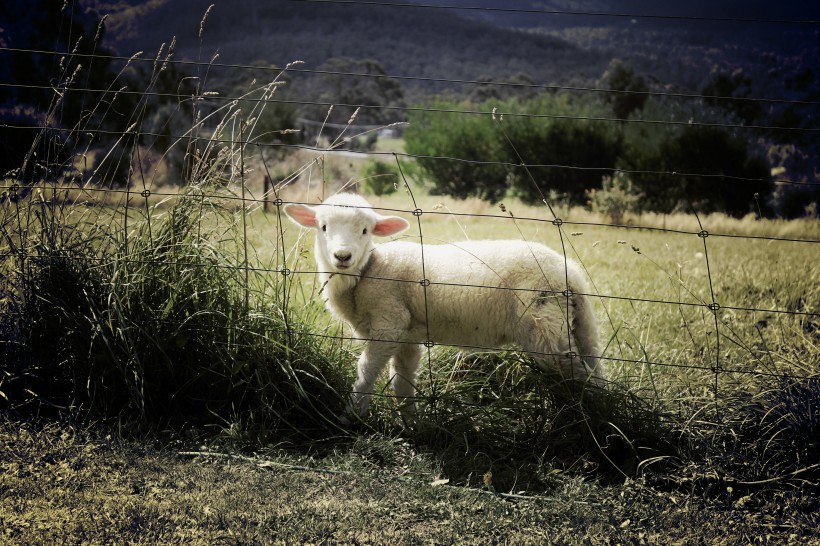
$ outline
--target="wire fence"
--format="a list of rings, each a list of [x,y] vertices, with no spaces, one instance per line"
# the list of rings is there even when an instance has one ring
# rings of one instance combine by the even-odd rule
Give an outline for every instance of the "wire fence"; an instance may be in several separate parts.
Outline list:
[[[603,361],[616,371],[612,379],[642,377],[647,369],[686,375],[685,382],[710,386],[717,401],[720,389],[742,376],[803,381],[817,377],[820,319],[817,269],[820,251],[816,220],[797,225],[809,231],[798,235],[785,224],[763,219],[732,222],[724,218],[691,213],[666,216],[634,215],[629,223],[618,223],[557,203],[547,187],[537,187],[543,198],[536,206],[518,204],[499,207],[452,202],[442,209],[436,196],[416,200],[417,183],[404,177],[402,162],[457,162],[526,172],[543,168],[568,171],[684,178],[693,176],[724,183],[763,182],[804,187],[820,187],[818,179],[756,178],[721,174],[560,164],[547,164],[408,153],[400,149],[353,152],[343,150],[352,137],[399,124],[356,126],[354,117],[345,125],[307,119],[319,132],[334,130],[327,145],[287,140],[288,127],[253,135],[253,118],[272,105],[387,111],[402,117],[415,112],[436,116],[480,116],[552,122],[714,127],[752,134],[771,131],[814,136],[820,129],[814,126],[751,125],[693,119],[648,119],[351,103],[281,98],[275,93],[283,75],[342,77],[346,81],[385,79],[410,83],[509,87],[592,96],[630,94],[699,103],[708,100],[817,107],[820,101],[775,97],[737,97],[651,90],[625,91],[570,85],[524,84],[319,70],[297,65],[270,67],[178,60],[168,53],[152,57],[0,47],[3,58],[20,61],[35,54],[51,60],[64,73],[48,83],[0,82],[0,90],[52,94],[49,107],[2,122],[7,136],[36,134],[33,144],[19,159],[19,169],[4,175],[1,187],[4,276],[9,283],[12,269],[27,259],[55,257],[40,246],[24,244],[37,215],[60,212],[67,227],[106,223],[127,242],[135,223],[148,220],[157,203],[186,198],[180,185],[158,182],[175,150],[180,150],[177,168],[209,198],[240,212],[243,231],[237,245],[242,259],[197,265],[245,272],[248,286],[257,282],[248,276],[274,278],[292,294],[286,304],[299,308],[314,306],[322,291],[313,280],[320,272],[304,254],[307,247],[299,231],[284,220],[281,207],[290,203],[311,204],[347,185],[358,186],[357,173],[333,165],[372,157],[396,166],[402,178],[395,196],[374,201],[377,211],[416,219],[408,239],[430,245],[464,232],[550,242],[568,260],[578,261],[591,279],[590,292],[573,294],[561,289],[436,282],[433,274],[417,279],[379,278],[384,281],[420,284],[427,291],[436,287],[506,290],[518,295],[531,293],[593,298],[605,329]],[[220,94],[198,82],[186,92],[158,91],[152,83],[169,67],[205,71],[215,69],[272,76],[269,82],[246,94]],[[112,63],[120,75],[139,64],[152,68],[145,89],[139,91],[117,81],[96,86],[67,70],[76,63]],[[322,326],[298,333],[336,342],[373,341]],[[507,9],[518,13],[676,19],[652,14],[596,14],[566,11]],[[816,26],[820,21],[708,18],[714,22]],[[113,124],[109,113],[123,96],[131,99],[134,113]],[[490,343],[455,346],[466,352],[490,352],[508,349]],[[332,1],[336,3],[411,9],[407,4]],[[429,364],[439,341],[429,335],[424,343]],[[152,265],[152,260],[136,254],[125,258],[129,265]],[[80,106],[83,114],[65,125],[66,109]],[[111,158],[91,168],[92,156]],[[274,242],[256,243],[259,231]],[[125,183],[112,177],[127,171]],[[182,115],[190,122],[188,127],[177,123]],[[146,129],[149,116],[161,117]]]

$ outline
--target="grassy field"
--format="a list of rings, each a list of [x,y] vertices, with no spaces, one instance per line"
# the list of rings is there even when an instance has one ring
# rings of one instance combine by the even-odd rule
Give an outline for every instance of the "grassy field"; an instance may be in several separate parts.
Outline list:
[[[349,430],[334,421],[352,377],[357,344],[340,338],[350,333],[322,310],[311,254],[312,236],[255,203],[244,213],[240,201],[212,188],[193,189],[150,209],[98,207],[31,197],[27,208],[5,209],[4,234],[33,257],[4,261],[4,326],[17,319],[27,333],[4,338],[8,359],[0,388],[9,411],[2,424],[0,518],[7,543],[378,543],[781,543],[817,541],[820,417],[819,280],[817,243],[789,239],[820,239],[818,221],[777,222],[677,215],[630,217],[627,226],[607,226],[607,219],[579,209],[553,209],[563,222],[559,229],[547,207],[529,207],[512,200],[501,206],[431,196],[415,189],[372,200],[376,206],[414,220],[406,238],[430,243],[485,238],[512,238],[543,242],[579,261],[586,270],[603,331],[612,384],[593,398],[529,367],[526,356],[507,351],[466,355],[442,346],[431,350],[421,376],[419,424],[404,430],[382,382],[369,419]],[[344,180],[350,159],[332,157],[282,194],[283,200],[314,201],[326,190],[321,181],[330,172]]]

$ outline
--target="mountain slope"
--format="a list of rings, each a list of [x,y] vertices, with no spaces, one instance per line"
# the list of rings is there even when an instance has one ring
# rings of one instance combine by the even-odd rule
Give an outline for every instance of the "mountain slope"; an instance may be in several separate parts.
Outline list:
[[[209,60],[215,50],[219,52],[219,62],[245,64],[257,62],[282,66],[294,60],[304,60],[308,68],[315,68],[331,57],[378,60],[389,74],[426,78],[473,79],[483,76],[506,78],[515,74],[526,73],[539,82],[566,82],[572,79],[598,78],[608,63],[607,56],[575,46],[560,38],[526,33],[464,18],[449,10],[380,6],[292,2],[287,0],[218,2],[209,13],[200,39],[200,19],[210,4],[210,0],[175,0],[171,2],[155,0],[149,8],[122,10],[113,15],[108,38],[122,53],[129,54],[136,50],[156,51],[160,44],[176,36],[178,55],[184,58]],[[98,8],[101,13],[112,7],[100,1]]]

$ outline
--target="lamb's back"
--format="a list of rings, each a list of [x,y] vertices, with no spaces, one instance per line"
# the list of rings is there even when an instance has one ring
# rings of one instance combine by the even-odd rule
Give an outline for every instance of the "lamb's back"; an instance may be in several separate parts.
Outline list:
[[[471,241],[440,245],[425,245],[396,241],[383,244],[377,247],[357,291],[358,306],[378,314],[389,314],[396,310],[406,310],[411,317],[416,336],[424,339],[428,331],[433,341],[489,346],[511,342],[515,326],[521,313],[535,302],[565,289],[567,263],[574,272],[575,264],[543,245],[514,240]]]

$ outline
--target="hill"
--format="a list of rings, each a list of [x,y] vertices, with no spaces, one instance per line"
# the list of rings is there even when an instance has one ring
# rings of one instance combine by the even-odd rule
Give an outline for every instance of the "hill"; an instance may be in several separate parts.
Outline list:
[[[211,2],[207,0],[158,1],[124,8],[124,3],[96,2],[99,13],[110,13],[108,41],[124,54],[139,50],[152,52],[175,35],[178,54],[187,59],[209,59],[216,50],[222,63],[285,65],[294,60],[304,60],[306,67],[315,69],[330,58],[375,59],[392,75],[432,79],[476,79],[483,76],[504,79],[523,72],[539,82],[567,82],[572,80],[598,78],[609,61],[606,55],[574,45],[559,37],[533,34],[463,17],[451,10],[372,5],[305,3],[283,0],[260,2],[249,0],[216,3],[208,16],[200,39],[200,20]],[[440,90],[441,86],[428,80],[416,84],[430,91]]]
[[[175,37],[178,58],[208,61],[217,51],[219,63],[284,66],[294,60],[303,60],[308,71],[320,68],[330,59],[342,57],[376,61],[386,74],[408,78],[401,82],[411,95],[448,91],[469,94],[474,88],[440,82],[444,80],[528,81],[540,84],[596,86],[613,58],[622,60],[653,81],[656,89],[698,94],[716,74],[742,73],[751,83],[748,96],[816,102],[818,94],[819,25],[804,22],[820,20],[820,5],[788,1],[775,4],[764,0],[672,3],[632,0],[564,1],[430,0],[422,7],[273,0],[262,3],[251,0],[215,3],[201,29],[199,24],[211,0],[153,0],[149,2],[95,0],[90,2],[101,13],[109,13],[107,42],[124,54],[155,51]],[[468,6],[477,9],[450,9],[454,6]],[[784,20],[805,21],[801,24],[787,24]]]

